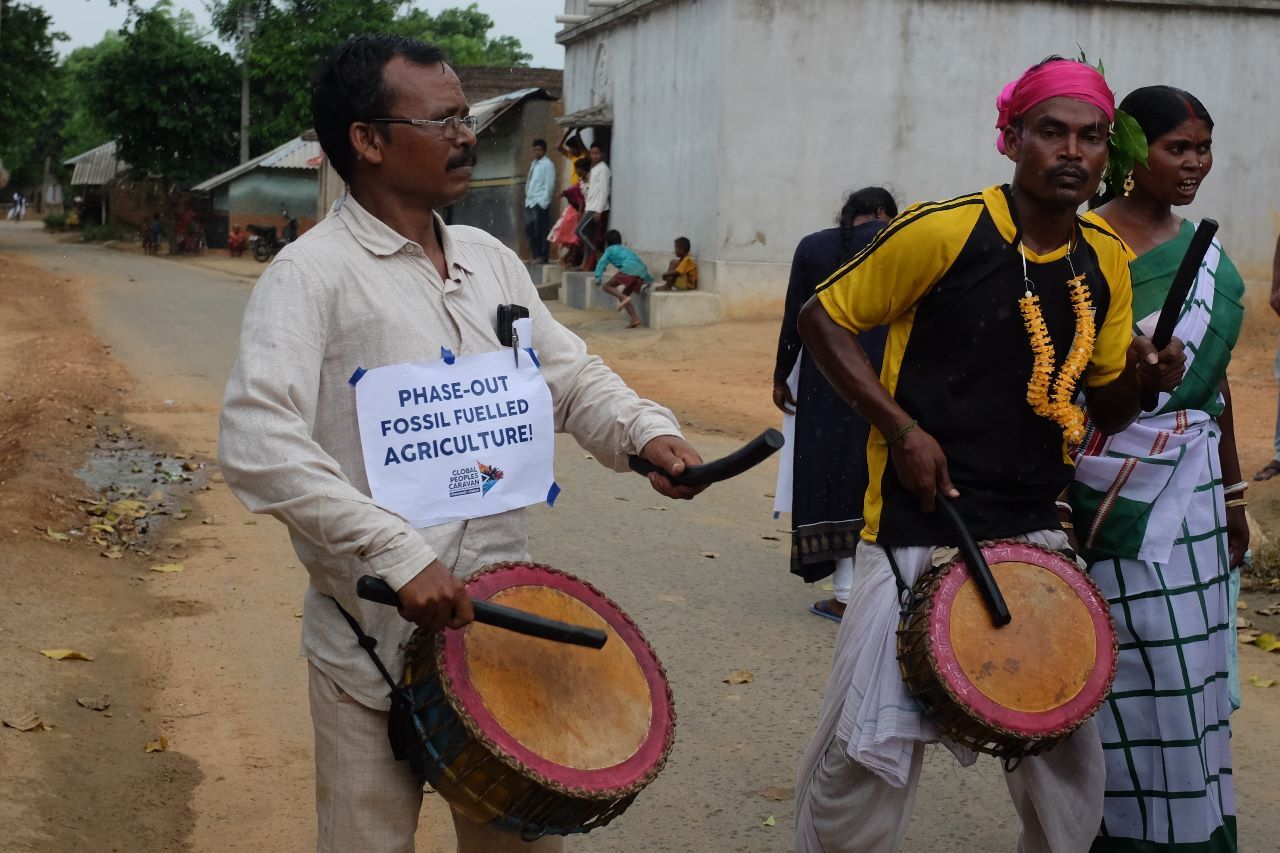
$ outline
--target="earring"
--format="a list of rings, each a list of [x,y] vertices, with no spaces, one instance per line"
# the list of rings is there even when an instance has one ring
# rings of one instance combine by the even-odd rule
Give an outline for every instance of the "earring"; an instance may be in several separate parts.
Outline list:
[[[1132,170],[1125,177],[1123,183],[1123,194],[1125,197],[1129,197],[1135,185]]]

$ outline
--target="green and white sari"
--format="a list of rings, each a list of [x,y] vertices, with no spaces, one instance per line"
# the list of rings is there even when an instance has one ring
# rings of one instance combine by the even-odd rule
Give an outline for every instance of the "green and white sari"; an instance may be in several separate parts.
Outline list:
[[[1228,660],[1234,645],[1234,615],[1230,601],[1225,509],[1218,449],[1223,399],[1219,389],[1243,320],[1243,280],[1214,240],[1174,331],[1186,344],[1187,373],[1174,393],[1160,395],[1158,407],[1120,433],[1107,438],[1090,430],[1076,458],[1077,474],[1071,492],[1075,529],[1093,577],[1110,603],[1119,639],[1119,661],[1113,690],[1097,717],[1107,763],[1105,815],[1093,852],[1213,853],[1237,850],[1230,750]],[[1136,333],[1151,335],[1175,272],[1190,243],[1195,226],[1185,221],[1178,236],[1131,262]]]

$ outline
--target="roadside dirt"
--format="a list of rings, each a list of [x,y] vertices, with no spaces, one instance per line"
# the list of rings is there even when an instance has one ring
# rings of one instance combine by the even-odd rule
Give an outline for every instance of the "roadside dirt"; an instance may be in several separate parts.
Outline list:
[[[295,636],[305,579],[277,526],[246,515],[215,471],[216,401],[201,391],[162,401],[120,368],[90,330],[82,304],[92,281],[65,279],[6,255],[0,265],[0,531],[6,558],[0,562],[0,649],[0,719],[34,713],[51,728],[25,732],[0,727],[0,848],[26,851],[295,850],[311,846],[312,830],[310,734],[305,725],[282,727],[281,720],[306,721],[306,698],[296,642],[280,643],[281,634]],[[690,429],[745,438],[778,421],[768,395],[777,330],[773,321],[737,322],[686,330],[623,332],[615,319],[581,314],[566,319],[638,392],[672,407]],[[151,482],[137,494],[147,530],[116,558],[99,556],[113,548],[94,543],[88,509],[99,497],[74,475],[101,447],[135,445],[161,460],[190,462],[194,482]],[[1275,322],[1260,299],[1252,308],[1233,368],[1242,462],[1247,475],[1269,459],[1277,384],[1271,375]],[[1280,478],[1249,491],[1261,530],[1280,534]],[[1280,656],[1243,647],[1244,673],[1280,679]],[[1239,747],[1274,744],[1273,728],[1240,732]],[[93,661],[51,660],[40,651],[61,648],[82,651]],[[1245,687],[1248,702],[1280,703],[1280,686],[1270,691]],[[76,702],[106,695],[111,706],[95,712]],[[269,621],[243,616],[250,596]],[[1247,595],[1251,608],[1271,603],[1266,591]],[[166,563],[183,565],[183,572],[152,572]],[[170,749],[145,751],[163,736]],[[427,809],[443,815],[437,798]]]

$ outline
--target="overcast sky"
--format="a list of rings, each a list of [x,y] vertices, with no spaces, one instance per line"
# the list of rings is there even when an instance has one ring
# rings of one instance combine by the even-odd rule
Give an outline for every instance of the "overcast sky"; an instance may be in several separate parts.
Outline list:
[[[495,21],[491,35],[511,35],[519,39],[526,51],[532,54],[533,66],[563,68],[563,48],[555,43],[554,37],[560,28],[554,21],[554,16],[564,10],[564,0],[478,0],[479,7]],[[124,3],[113,7],[108,0],[24,0],[30,4],[44,8],[52,17],[56,29],[68,34],[70,40],[59,44],[59,51],[64,54],[75,47],[97,43],[105,32],[120,28],[126,14]],[[445,8],[469,5],[470,0],[413,0],[411,5],[436,13]],[[171,0],[176,8],[191,10],[202,23],[208,23],[209,17],[204,0]],[[140,0],[140,5],[151,6],[154,0]]]

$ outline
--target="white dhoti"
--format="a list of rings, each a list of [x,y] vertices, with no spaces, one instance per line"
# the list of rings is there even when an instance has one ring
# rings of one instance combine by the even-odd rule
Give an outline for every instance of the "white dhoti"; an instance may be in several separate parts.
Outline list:
[[[817,731],[803,755],[797,782],[796,850],[800,853],[886,853],[896,850],[904,835],[915,795],[924,743],[942,741],[965,766],[973,763],[977,754],[943,739],[909,694],[897,666],[896,632],[900,606],[894,577],[884,548],[864,542],[858,549],[848,609],[837,636],[835,656]],[[1097,730],[1091,721],[1063,742],[1042,755],[1025,759],[1006,781],[1022,822],[1019,853],[1081,853],[1088,850],[1101,822],[1106,768]],[[931,565],[931,547],[894,548],[894,557],[908,587]],[[1067,546],[1062,531],[1039,531],[1015,538],[1055,550]]]

